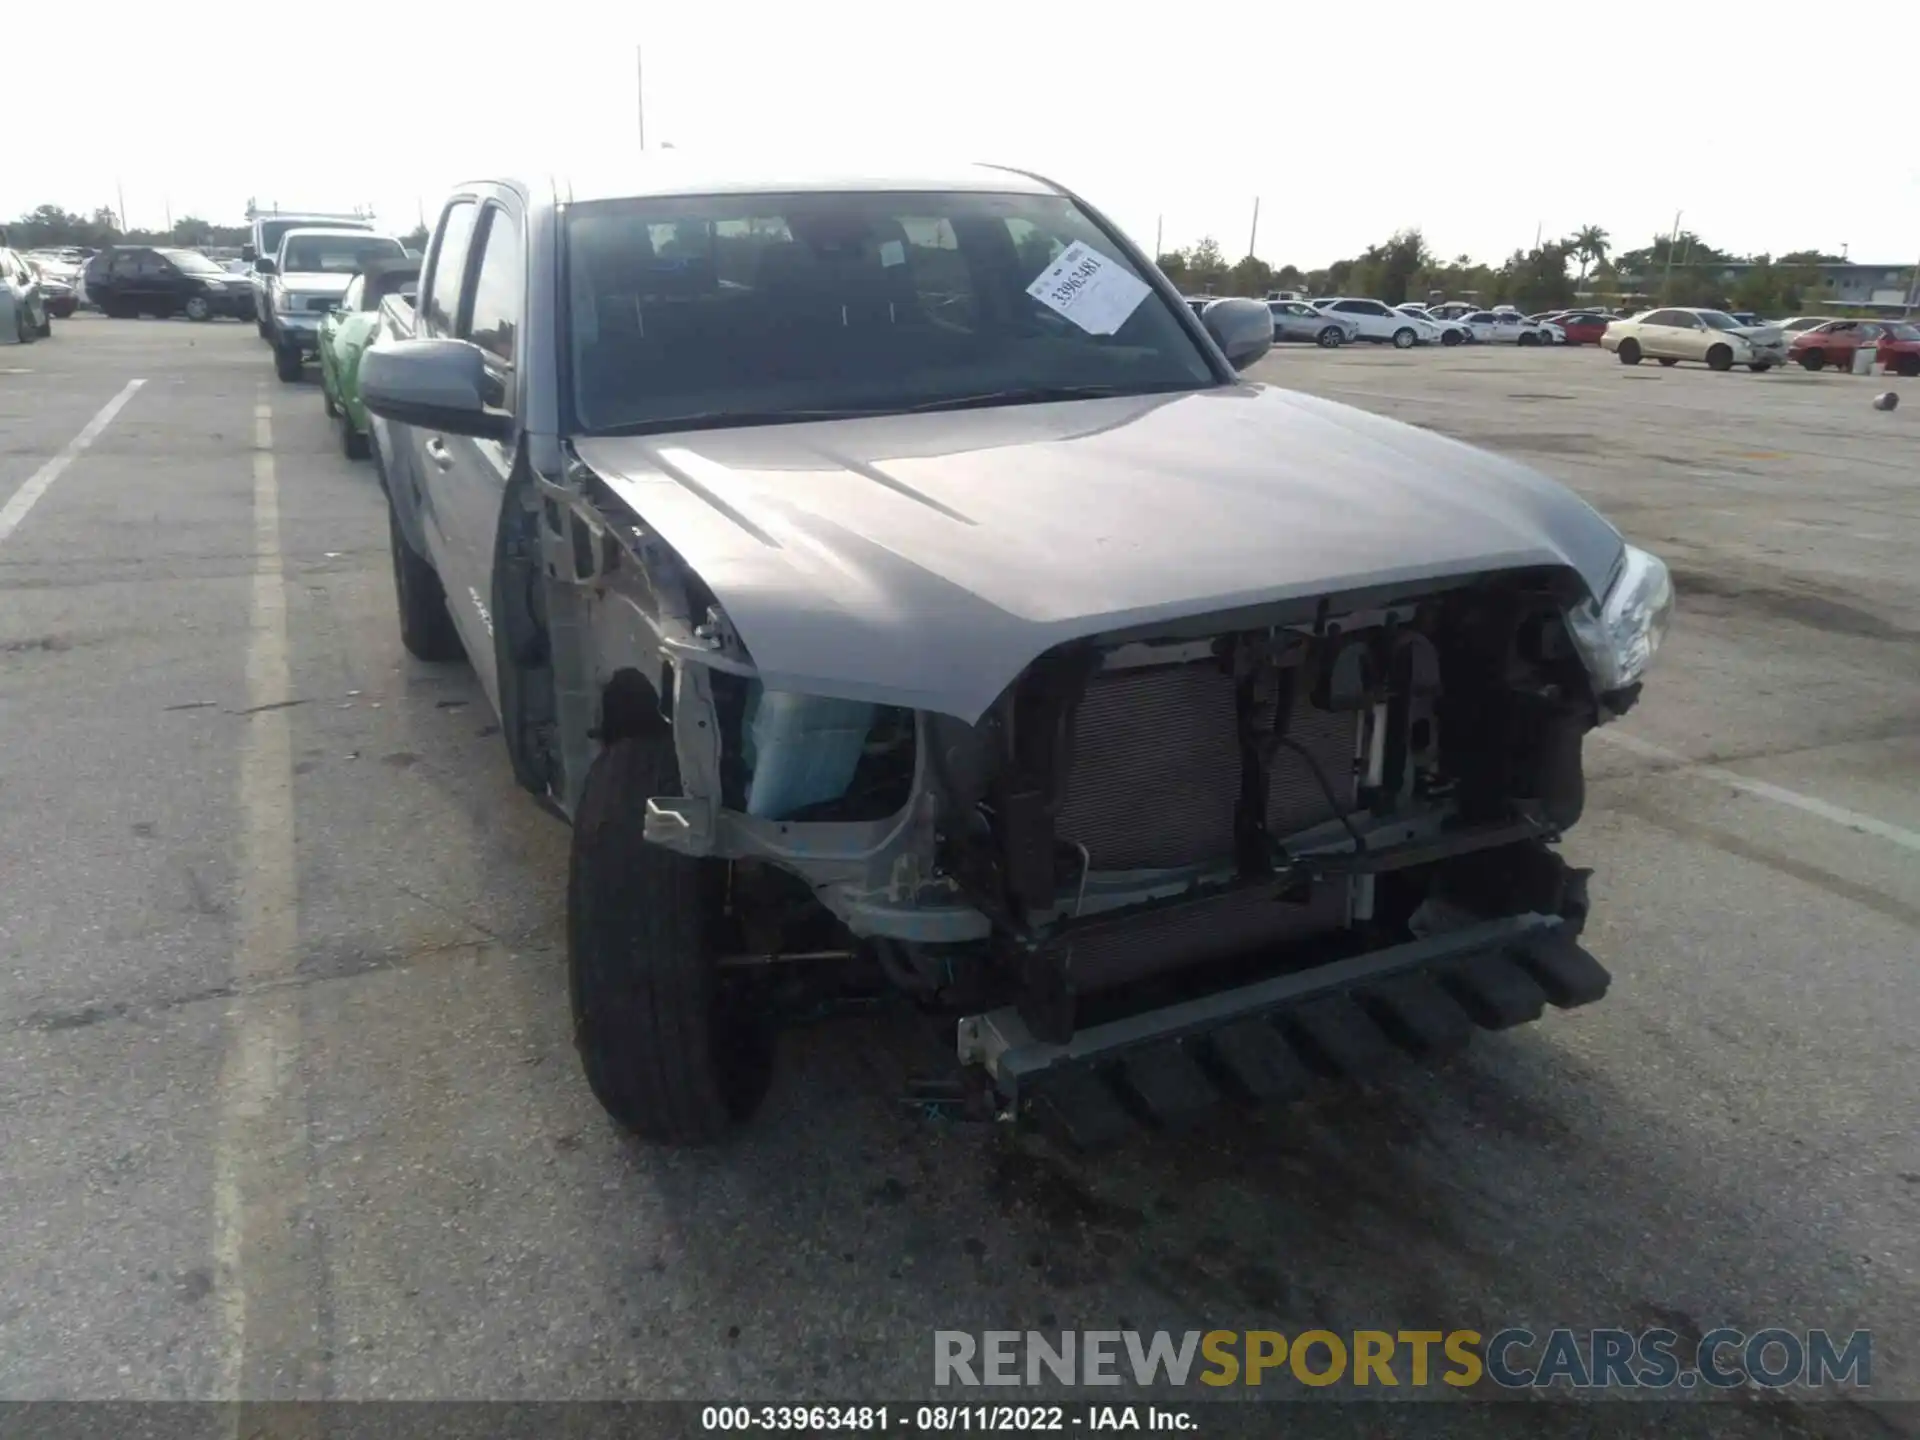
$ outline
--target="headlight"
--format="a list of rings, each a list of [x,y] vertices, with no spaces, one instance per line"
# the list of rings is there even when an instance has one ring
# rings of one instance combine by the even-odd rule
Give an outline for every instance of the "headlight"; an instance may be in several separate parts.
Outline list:
[[[300,298],[282,288],[275,296],[274,307],[279,313],[292,313],[297,307]]]
[[[1648,670],[1669,628],[1675,599],[1669,570],[1658,557],[1628,544],[1621,567],[1603,602],[1596,606],[1590,598],[1568,614],[1569,628],[1599,694],[1614,692],[1638,681]]]

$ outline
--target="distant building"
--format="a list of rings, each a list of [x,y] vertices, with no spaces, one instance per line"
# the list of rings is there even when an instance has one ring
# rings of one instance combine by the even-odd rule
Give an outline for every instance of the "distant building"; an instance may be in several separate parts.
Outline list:
[[[1915,273],[1913,265],[1890,265],[1842,261],[1821,263],[1811,266],[1820,276],[1820,298],[1835,305],[1872,309],[1905,310],[1912,304]],[[1714,276],[1730,287],[1754,267],[1752,262],[1730,262],[1715,268],[1686,264],[1680,268],[1694,277]],[[1652,272],[1645,274],[1620,274],[1616,281],[1624,292],[1658,292],[1662,273]]]

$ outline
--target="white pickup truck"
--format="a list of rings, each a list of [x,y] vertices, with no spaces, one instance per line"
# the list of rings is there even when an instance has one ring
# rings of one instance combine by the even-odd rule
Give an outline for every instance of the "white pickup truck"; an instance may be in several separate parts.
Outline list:
[[[283,382],[298,381],[307,358],[317,354],[321,322],[338,302],[354,277],[376,262],[407,259],[407,251],[399,239],[374,234],[364,228],[300,227],[285,231],[275,258],[264,263],[267,286],[265,325],[275,353],[276,373]]]

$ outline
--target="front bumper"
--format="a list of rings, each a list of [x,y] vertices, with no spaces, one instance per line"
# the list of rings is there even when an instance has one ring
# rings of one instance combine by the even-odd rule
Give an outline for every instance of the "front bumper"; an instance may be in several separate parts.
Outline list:
[[[284,348],[299,348],[306,356],[318,355],[320,326],[323,317],[318,314],[297,312],[276,312],[272,319],[275,343]]]
[[[1576,942],[1576,926],[1559,917],[1531,913],[1471,925],[1087,1028],[1060,1044],[1038,1041],[1013,1007],[965,1018],[959,1022],[958,1051],[962,1064],[979,1065],[1012,1108],[1082,1147],[1110,1143],[1142,1123],[1178,1124],[1227,1099],[1260,1102],[1297,1098],[1320,1076],[1352,1080],[1378,1073],[1401,1057],[1429,1061],[1465,1045],[1475,1028],[1501,1030],[1536,1020],[1547,1003],[1566,1009],[1600,999],[1610,986],[1610,974]]]

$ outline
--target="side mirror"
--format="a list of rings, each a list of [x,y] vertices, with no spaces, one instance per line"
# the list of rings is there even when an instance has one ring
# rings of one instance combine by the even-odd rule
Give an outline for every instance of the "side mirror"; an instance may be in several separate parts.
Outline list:
[[[1236,371],[1244,370],[1265,356],[1273,345],[1273,317],[1262,302],[1241,298],[1224,298],[1207,305],[1201,317],[1203,325],[1221,349]]]
[[[405,341],[363,352],[359,374],[360,397],[366,409],[386,420],[450,434],[502,441],[511,438],[513,418],[500,410],[489,410],[483,400],[489,386],[482,350],[466,341],[447,339]]]
[[[273,259],[262,256],[254,259],[254,268],[260,274],[270,276],[278,272],[276,263]]]

